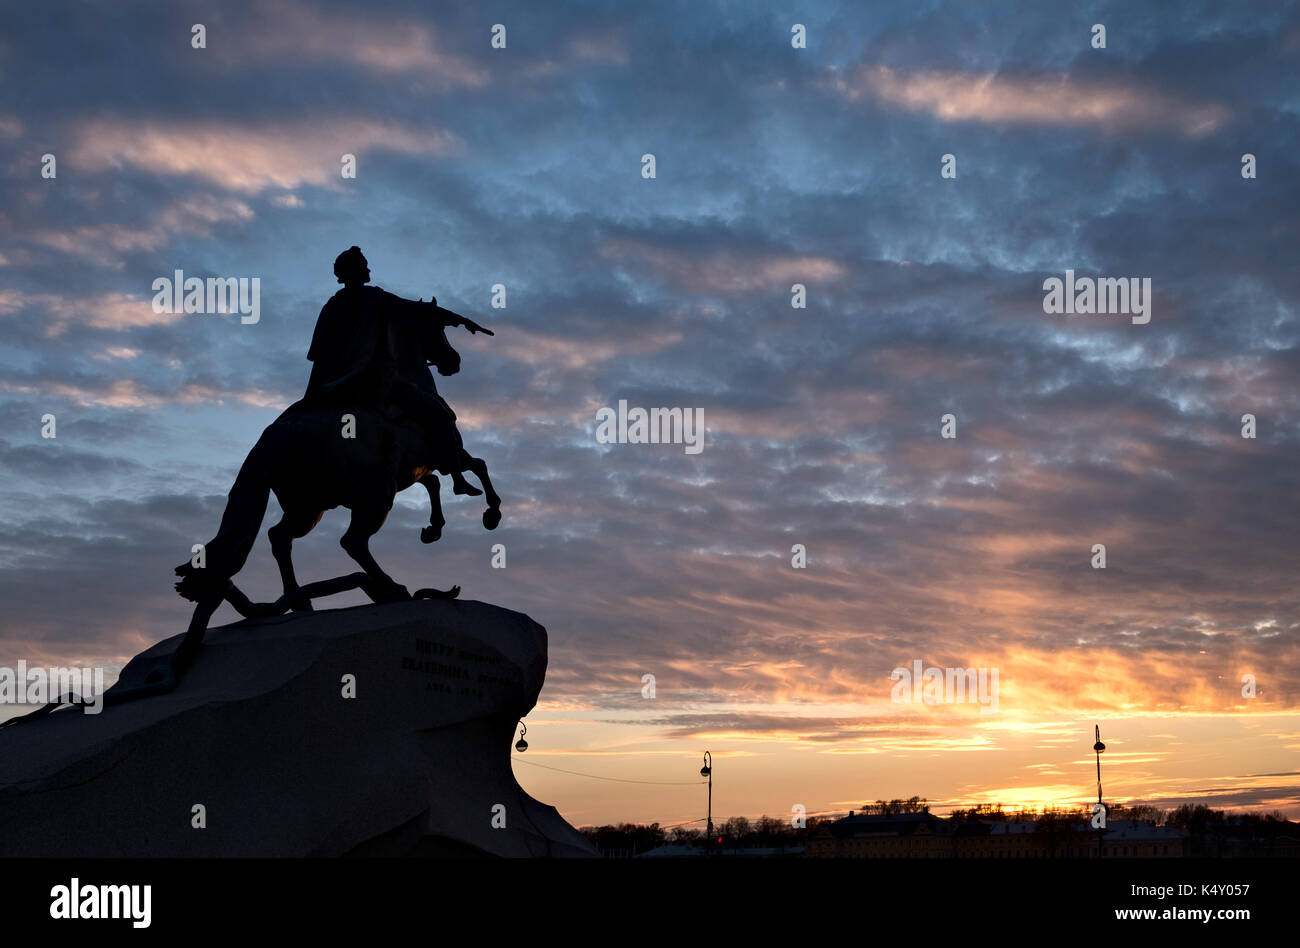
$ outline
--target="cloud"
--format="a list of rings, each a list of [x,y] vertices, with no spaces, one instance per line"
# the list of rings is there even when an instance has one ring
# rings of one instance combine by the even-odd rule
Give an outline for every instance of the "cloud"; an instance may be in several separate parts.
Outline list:
[[[133,118],[120,121],[92,120],[78,128],[69,163],[86,171],[105,172],[124,165],[154,174],[194,177],[232,191],[254,195],[271,188],[292,189],[305,185],[336,188],[340,179],[341,159],[344,154],[356,154],[359,164],[366,153],[382,151],[443,157],[461,153],[463,146],[458,136],[443,130],[369,118],[302,118],[257,126],[243,122],[183,120],[163,123]]]
[[[763,290],[788,294],[793,283],[834,281],[843,277],[847,271],[842,263],[830,257],[783,252],[751,252],[710,249],[700,252],[625,238],[610,238],[599,247],[600,255],[609,260],[633,265],[669,281],[675,288],[700,293],[746,293]]]
[[[0,379],[0,391],[65,399],[75,405],[129,409],[154,408],[170,405],[221,405],[227,402],[240,403],[261,408],[284,409],[290,401],[283,392],[256,390],[225,390],[195,383],[182,384],[170,392],[153,391],[130,379],[121,379],[94,384],[73,384],[54,382],[26,382]]]
[[[543,371],[555,368],[571,370],[589,368],[617,358],[653,354],[680,343],[683,337],[680,332],[655,330],[634,334],[621,334],[615,338],[603,333],[602,337],[584,336],[561,336],[551,333],[536,332],[523,328],[510,328],[493,348],[494,355]]]
[[[0,292],[0,315],[13,315],[29,309],[37,312],[44,321],[44,331],[47,336],[55,337],[63,334],[74,323],[96,329],[118,331],[138,327],[177,323],[178,317],[172,314],[154,312],[150,299],[122,293],[105,293],[82,297],[59,294],[26,294],[16,291]]]
[[[451,49],[437,28],[417,17],[384,17],[371,10],[360,16],[329,12],[296,0],[257,3],[254,21],[239,33],[238,42],[210,42],[216,60],[228,68],[230,64],[269,60],[297,65],[304,63],[348,64],[382,75],[410,75],[427,77],[444,86],[477,88],[488,83],[491,72]],[[486,47],[489,36],[485,29],[481,40]]]
[[[1110,131],[1132,131],[1150,127],[1170,129],[1192,138],[1214,133],[1232,117],[1229,108],[1216,103],[1192,101],[1137,82],[1076,77],[1066,73],[1038,76],[946,71],[910,71],[882,65],[863,65],[845,76],[833,78],[830,86],[846,100],[854,103],[869,99],[910,111],[926,113],[944,122],[967,122],[1097,127]]]
[[[241,200],[220,199],[213,195],[200,193],[180,198],[159,209],[146,223],[134,225],[108,222],[73,225],[61,228],[41,227],[31,230],[26,236],[30,242],[111,267],[120,266],[122,257],[131,253],[159,250],[178,236],[209,237],[217,225],[249,223],[255,216],[253,210]]]

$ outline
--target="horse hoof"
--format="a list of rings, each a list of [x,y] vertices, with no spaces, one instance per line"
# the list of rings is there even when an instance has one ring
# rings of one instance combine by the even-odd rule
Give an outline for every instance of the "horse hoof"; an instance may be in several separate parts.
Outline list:
[[[483,515],[482,520],[484,527],[488,530],[494,530],[500,523],[502,516],[499,508],[492,507],[486,510]]]
[[[412,598],[405,586],[396,585],[385,589],[378,592],[377,596],[373,597],[375,602],[381,604],[409,601]]]
[[[441,538],[441,527],[435,527],[431,525],[421,529],[420,534],[421,543],[430,544]]]

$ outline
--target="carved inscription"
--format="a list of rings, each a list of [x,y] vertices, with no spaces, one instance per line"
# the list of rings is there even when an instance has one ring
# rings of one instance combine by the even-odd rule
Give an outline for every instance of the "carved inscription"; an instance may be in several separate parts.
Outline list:
[[[402,655],[401,670],[415,672],[425,678],[425,691],[448,695],[483,698],[485,694],[485,686],[510,686],[515,684],[499,655],[471,650],[428,638],[415,638],[414,643],[415,654]]]

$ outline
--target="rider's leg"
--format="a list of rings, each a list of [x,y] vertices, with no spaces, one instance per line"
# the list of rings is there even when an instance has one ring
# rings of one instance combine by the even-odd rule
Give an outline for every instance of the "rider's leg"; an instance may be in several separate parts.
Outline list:
[[[434,391],[422,389],[402,379],[394,388],[394,400],[406,410],[414,415],[425,430],[428,443],[441,454],[433,466],[452,477],[453,493],[458,495],[477,496],[483,492],[467,482],[463,474],[465,467],[457,462],[463,455],[463,443],[456,427],[454,413],[444,399]]]

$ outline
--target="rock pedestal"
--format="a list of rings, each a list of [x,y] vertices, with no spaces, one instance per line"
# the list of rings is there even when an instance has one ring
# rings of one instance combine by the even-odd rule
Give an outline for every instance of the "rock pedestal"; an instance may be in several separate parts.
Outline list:
[[[210,629],[194,664],[175,691],[104,708],[99,715],[68,709],[0,730],[0,857],[27,857],[594,856],[596,850],[554,810],[526,796],[511,773],[511,752],[518,721],[536,705],[548,661],[546,631],[527,616],[479,602],[425,600],[298,614]],[[122,672],[122,682],[140,677],[177,646],[178,635],[136,656]]]

